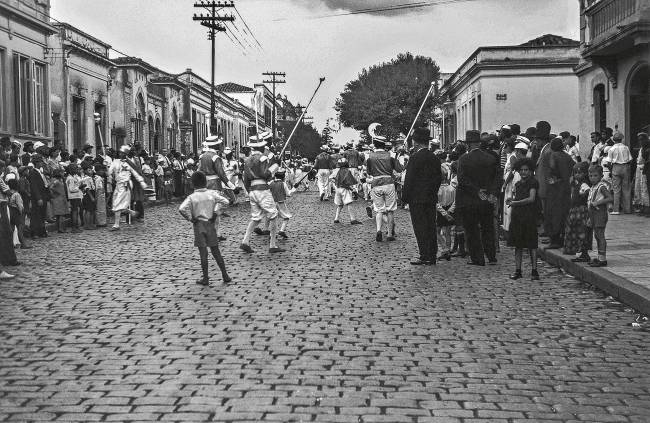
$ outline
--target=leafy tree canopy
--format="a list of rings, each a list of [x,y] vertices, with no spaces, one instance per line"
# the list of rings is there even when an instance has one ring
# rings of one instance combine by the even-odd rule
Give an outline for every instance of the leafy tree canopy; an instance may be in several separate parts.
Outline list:
[[[348,82],[336,102],[335,109],[339,114],[341,125],[365,132],[371,123],[376,122],[382,124],[385,135],[394,140],[401,133],[407,133],[432,82],[439,80],[439,67],[431,58],[413,55],[407,52],[388,62],[373,66],[368,69],[363,69],[356,80]],[[427,102],[415,127],[425,125],[437,100],[433,94]]]
[[[320,134],[312,126],[301,123],[299,124],[293,137],[286,151],[290,151],[294,154],[298,154],[303,157],[314,159],[319,152],[322,144]],[[283,133],[288,137],[292,130],[295,122],[288,121],[284,121],[277,124],[282,127]]]

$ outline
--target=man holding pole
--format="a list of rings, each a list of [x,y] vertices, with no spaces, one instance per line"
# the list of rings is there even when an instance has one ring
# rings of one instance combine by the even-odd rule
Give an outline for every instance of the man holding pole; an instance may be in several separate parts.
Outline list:
[[[276,253],[286,251],[276,246],[277,222],[278,211],[268,183],[278,166],[277,164],[270,164],[273,154],[265,155],[266,141],[272,137],[270,131],[251,137],[248,145],[252,150],[251,155],[244,160],[244,182],[246,189],[249,193],[249,198],[251,209],[251,218],[239,249],[251,254],[253,251],[249,244],[252,232],[259,224],[264,216],[268,219],[270,232],[269,253]]]
[[[328,201],[331,193],[329,182],[330,173],[332,168],[330,162],[329,148],[325,145],[321,147],[321,153],[315,158],[314,168],[317,172],[317,182],[320,195],[320,201]]]

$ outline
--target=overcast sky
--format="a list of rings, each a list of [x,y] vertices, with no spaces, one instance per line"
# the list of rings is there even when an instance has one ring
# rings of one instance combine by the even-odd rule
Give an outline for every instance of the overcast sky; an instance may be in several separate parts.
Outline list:
[[[347,81],[354,80],[362,68],[389,60],[406,51],[433,58],[444,72],[453,72],[480,45],[516,45],[544,34],[554,34],[575,39],[579,36],[579,3],[575,0],[447,0],[446,4],[368,14],[340,15],[346,11],[411,3],[417,0],[235,0],[236,7],[262,46],[262,50],[250,47],[256,43],[249,35],[236,33],[247,48],[229,40],[224,33],[218,33],[216,83],[232,81],[249,86],[262,80],[264,71],[285,71],[287,83],[279,87],[280,94],[286,94],[293,103],[306,104],[322,75],[327,78],[308,113],[315,118],[315,126],[321,130],[327,117],[336,117],[333,104]],[[51,0],[53,18],[69,23],[105,42],[125,54],[138,57],[167,72],[178,73],[189,67],[208,80],[210,76],[209,42],[206,37],[207,29],[192,21],[192,15],[202,10],[193,8],[194,0]],[[343,130],[334,137],[338,141],[346,141],[355,136],[355,131]],[[245,27],[237,15],[235,23],[242,33]]]

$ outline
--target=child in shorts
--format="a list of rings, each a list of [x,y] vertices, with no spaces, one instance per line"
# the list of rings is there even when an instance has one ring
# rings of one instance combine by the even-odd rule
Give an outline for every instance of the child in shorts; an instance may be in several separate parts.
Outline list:
[[[197,171],[192,176],[192,183],[195,188],[193,193],[186,197],[179,208],[180,214],[187,220],[193,223],[195,240],[194,244],[199,250],[201,262],[202,276],[196,283],[205,286],[209,284],[208,267],[208,247],[221,270],[223,282],[228,283],[232,281],[227,272],[224,260],[220,252],[218,244],[219,242],[215,226],[219,205],[229,205],[229,200],[219,194],[214,190],[206,190],[207,180],[204,173]]]
[[[296,189],[289,189],[285,183],[286,173],[285,169],[278,169],[274,175],[274,180],[268,184],[278,211],[278,215],[282,220],[278,236],[284,239],[288,239],[288,235],[286,233],[286,229],[289,221],[292,217],[292,214],[289,210],[286,204],[286,199],[294,193]]]
[[[351,225],[357,225],[362,223],[358,220],[357,220],[350,205],[353,201],[353,189],[358,183],[358,182],[350,170],[348,162],[346,158],[340,158],[337,162],[337,168],[332,174],[330,178],[333,179],[336,188],[335,192],[334,201],[336,208],[334,223],[340,223],[340,214],[345,206],[347,206]]]

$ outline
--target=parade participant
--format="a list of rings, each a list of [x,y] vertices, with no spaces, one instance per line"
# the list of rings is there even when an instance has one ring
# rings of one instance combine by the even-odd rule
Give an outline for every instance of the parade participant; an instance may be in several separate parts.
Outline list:
[[[273,157],[272,153],[265,153],[267,141],[271,136],[269,131],[250,138],[248,146],[252,148],[252,154],[244,160],[244,183],[249,195],[251,210],[251,219],[248,225],[239,249],[251,254],[253,251],[249,244],[252,232],[259,224],[264,216],[269,220],[269,232],[270,236],[269,247],[269,253],[276,253],[286,251],[277,247],[276,243],[278,210],[269,187],[268,182],[277,168],[278,164],[270,164]]]
[[[317,172],[317,181],[320,197],[320,201],[329,201],[330,194],[329,185],[329,177],[331,172],[329,152],[329,148],[326,146],[321,146],[321,153],[317,155],[313,167]]]
[[[336,211],[334,221],[334,223],[340,223],[340,214],[344,207],[347,206],[351,225],[357,225],[363,223],[355,218],[354,213],[350,205],[353,201],[353,191],[358,182],[349,166],[347,158],[343,157],[338,160],[337,167],[332,174],[331,177],[335,186],[334,204],[336,205]]]
[[[539,275],[537,271],[537,250],[538,246],[537,219],[538,214],[536,197],[539,184],[533,176],[534,163],[531,159],[523,158],[516,163],[514,168],[520,175],[520,179],[515,186],[515,193],[514,198],[509,198],[505,206],[513,208],[512,213],[512,220],[510,226],[510,243],[515,249],[515,272],[510,275],[510,279],[516,280],[522,278],[522,258],[524,249],[528,249],[531,263],[531,280],[539,280]]]
[[[491,197],[495,197],[497,190],[499,166],[499,159],[481,148],[480,131],[470,130],[466,134],[466,142],[471,150],[459,158],[458,173],[458,186],[456,196],[456,208],[460,213],[465,232],[466,246],[470,256],[469,265],[485,266],[485,255],[491,265],[497,263],[493,215],[494,213]]]
[[[223,142],[223,138],[215,135],[207,136],[203,146],[202,153],[199,158],[198,170],[202,172],[207,177],[207,190],[215,190],[221,195],[223,195],[224,186],[234,190],[234,186],[229,185],[228,179],[226,175],[222,159],[218,155],[217,150]],[[219,226],[221,217],[219,215],[215,221],[217,234],[221,241],[227,239],[221,235]]]
[[[232,189],[225,189],[224,193],[227,198],[231,200],[231,204],[235,204],[237,199],[236,195],[238,191],[237,189],[239,169],[239,165],[238,161],[234,158],[234,154],[232,150],[228,147],[224,149],[224,170],[226,177],[229,182],[234,188]]]
[[[370,192],[373,204],[373,209],[376,214],[376,242],[382,242],[382,228],[385,216],[387,220],[387,228],[388,235],[386,241],[395,241],[395,230],[394,213],[397,208],[397,199],[393,176],[393,172],[401,172],[401,167],[396,158],[391,155],[389,151],[386,151],[387,142],[386,137],[376,134],[376,129],[381,125],[377,124],[371,124],[368,131],[372,138],[375,149],[372,153],[370,153],[366,162],[368,175],[371,180],[370,182],[371,188]]]
[[[284,239],[288,239],[288,235],[286,233],[286,229],[289,221],[292,217],[292,214],[289,210],[286,204],[286,199],[292,195],[295,191],[295,188],[290,189],[285,182],[286,172],[284,169],[278,169],[275,173],[273,181],[268,184],[273,197],[276,207],[278,211],[278,215],[282,220],[281,226],[278,232],[278,236]]]
[[[227,273],[224,260],[219,249],[219,242],[215,228],[215,224],[220,206],[228,206],[229,200],[222,196],[215,190],[206,189],[207,181],[206,177],[202,172],[198,171],[192,175],[192,183],[195,188],[193,193],[189,195],[182,203],[179,208],[179,213],[187,220],[193,223],[194,233],[194,245],[199,249],[202,273],[202,278],[195,283],[205,286],[209,284],[208,265],[208,248],[209,248],[222,273],[222,279],[224,283],[230,283],[232,280]]]
[[[128,154],[129,160],[130,160],[134,170],[144,178],[145,182],[145,187],[143,188],[137,184],[133,185],[131,193],[131,209],[135,210],[139,215],[135,218],[139,222],[144,222],[144,205],[145,193],[144,188],[146,188],[148,184],[147,180],[143,171],[145,161],[146,153],[142,148],[141,143],[135,142]]]
[[[438,158],[428,147],[431,138],[427,128],[416,128],[412,135],[415,151],[410,157],[407,166],[402,196],[402,200],[409,205],[409,210],[420,256],[410,261],[411,265],[431,265],[436,263],[437,249],[436,218],[438,194],[442,179],[441,164]]]
[[[131,187],[133,183],[132,179],[139,183],[143,190],[146,186],[143,176],[136,170],[134,165],[127,156],[131,149],[126,145],[120,146],[120,155],[119,160],[113,161],[109,173],[109,180],[113,187],[112,209],[115,215],[114,224],[110,231],[116,231],[120,229],[120,217],[122,212],[128,212],[132,217],[136,217],[138,213],[130,208],[131,202]]]

